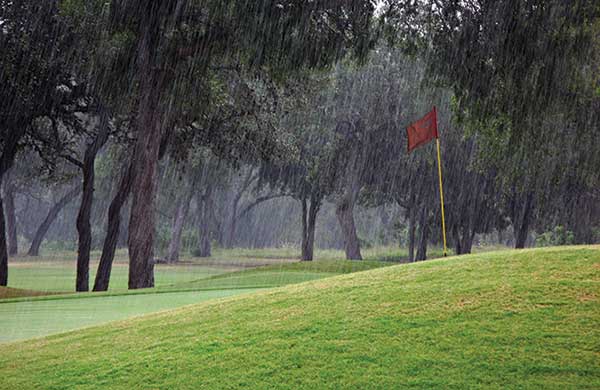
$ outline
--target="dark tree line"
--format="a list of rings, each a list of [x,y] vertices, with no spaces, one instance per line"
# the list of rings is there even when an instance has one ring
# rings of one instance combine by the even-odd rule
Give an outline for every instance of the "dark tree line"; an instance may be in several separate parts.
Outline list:
[[[356,210],[393,207],[403,212],[393,216],[405,226],[409,261],[426,259],[428,244],[441,242],[435,156],[430,145],[407,156],[405,128],[435,105],[439,110],[449,238],[455,254],[470,253],[477,235],[512,232],[511,244],[520,249],[529,243],[532,231],[543,232],[565,225],[577,242],[593,242],[599,217],[600,113],[600,9],[595,1],[415,1],[389,0],[382,2],[347,0],[305,2],[300,0],[239,2],[181,0],[0,2],[0,229],[0,286],[8,282],[8,256],[18,252],[18,215],[15,204],[25,196],[18,180],[31,180],[56,199],[30,239],[29,255],[37,255],[46,234],[61,211],[80,196],[75,220],[78,253],[76,291],[88,291],[91,248],[102,247],[93,291],[107,290],[116,249],[126,243],[129,255],[129,288],[153,287],[160,228],[169,232],[163,261],[178,262],[186,230],[194,224],[197,255],[211,256],[213,241],[223,248],[239,245],[264,205],[294,203],[302,260],[313,260],[319,217],[330,205],[336,216],[340,242],[348,259],[363,259]],[[100,162],[110,165],[99,177],[95,169]],[[96,234],[93,225],[106,226],[104,234]],[[62,183],[56,190],[47,183]]]

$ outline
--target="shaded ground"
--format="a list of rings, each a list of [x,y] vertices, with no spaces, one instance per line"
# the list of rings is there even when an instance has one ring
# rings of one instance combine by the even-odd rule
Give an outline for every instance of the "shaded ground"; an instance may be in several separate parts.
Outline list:
[[[28,297],[43,296],[51,294],[45,291],[39,291],[29,290],[14,288],[0,286],[0,300],[4,299],[17,298]]]

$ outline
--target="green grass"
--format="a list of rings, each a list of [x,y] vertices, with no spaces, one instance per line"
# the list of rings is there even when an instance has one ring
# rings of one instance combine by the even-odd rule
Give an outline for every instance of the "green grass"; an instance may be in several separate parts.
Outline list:
[[[525,388],[564,389],[598,389],[600,385],[600,246],[495,252],[370,270],[228,298],[222,298],[170,311],[38,339],[3,345],[0,361],[0,388],[21,389],[318,389],[476,388],[489,389]]]
[[[76,270],[74,262],[68,261],[22,261],[15,263],[9,263],[9,286],[15,288],[53,292],[67,292],[74,291]],[[175,266],[159,265],[155,266],[155,278],[157,287],[165,286],[187,282],[220,274],[230,270],[222,268],[188,264]],[[110,291],[127,290],[128,266],[120,263],[114,266],[111,274]],[[97,263],[93,262],[90,268],[90,289],[93,285]]]
[[[194,291],[153,294],[139,294],[95,297],[88,299],[48,299],[13,302],[7,302],[0,304],[0,326],[3,330],[0,334],[0,342],[11,341],[36,337],[111,321],[174,308],[211,299],[244,293],[255,290],[247,289],[239,289],[223,290]]]
[[[289,270],[289,268],[279,269],[283,265],[295,264],[299,262],[296,248],[268,248],[266,249],[216,249],[213,257],[204,259],[184,256],[181,264],[175,266],[158,264],[155,268],[156,287],[160,288],[191,283],[198,280],[226,274],[247,268],[269,267],[277,273]],[[74,291],[76,253],[65,251],[43,251],[40,257],[18,257],[9,261],[9,286],[13,288],[46,292],[70,292]],[[363,250],[366,261],[347,263],[343,261],[344,253],[338,250],[316,250],[316,261],[303,265],[307,272],[305,279],[296,274],[288,275],[280,274],[276,277],[268,277],[264,280],[255,275],[253,285],[278,286],[288,284],[288,278],[292,282],[305,281],[325,276],[308,274],[326,272],[336,274],[368,269],[374,264],[381,264],[381,261],[401,261],[407,257],[406,250],[393,247],[376,247]],[[128,268],[126,251],[120,250],[117,254],[111,276],[110,291],[127,291]],[[90,268],[90,288],[93,284],[99,252],[93,252]],[[430,248],[430,258],[441,257],[443,252],[439,249]],[[226,287],[235,284],[235,279],[230,278],[224,281]],[[216,282],[211,280],[206,286],[214,287]],[[347,264],[343,270],[339,269],[340,264]],[[323,270],[324,264],[328,264],[328,270]]]
[[[179,284],[178,287],[183,288],[211,288],[252,287],[276,287],[296,283],[304,282],[342,274],[362,271],[392,265],[392,263],[380,261],[357,261],[335,260],[315,260],[317,261],[305,262],[285,263],[251,269],[230,273],[226,273],[184,284]]]
[[[215,249],[213,256],[217,259],[231,259],[233,258],[241,260],[246,259],[254,260],[259,259],[271,259],[275,260],[282,259],[299,259],[300,254],[297,247],[283,247],[281,248],[275,248],[247,249],[243,248],[227,249]],[[405,248],[400,248],[396,246],[376,246],[368,248],[362,248],[361,252],[365,260],[378,261],[389,261],[402,262],[408,260],[408,250]],[[315,249],[314,256],[315,260],[341,260],[345,259],[345,253],[343,250],[329,249]],[[431,246],[428,250],[428,259],[438,258],[443,256],[443,249]],[[450,249],[448,253],[453,253]]]
[[[184,284],[246,268],[269,266],[278,267],[283,264],[295,263],[299,261],[297,248],[233,249],[224,249],[216,248],[211,258],[194,258],[187,255],[183,256],[181,264],[175,266],[158,264],[155,268],[156,287],[162,287]],[[55,251],[43,250],[41,256],[36,257],[22,256],[11,259],[9,263],[9,286],[13,288],[37,291],[58,292],[70,292],[74,291],[76,253],[68,251]],[[367,262],[394,261],[403,261],[408,257],[406,249],[394,247],[375,247],[362,250]],[[118,250],[111,276],[110,291],[122,291],[127,289],[128,270],[127,265],[127,254],[125,250]],[[316,263],[322,264],[322,261],[343,260],[345,256],[342,250],[315,250]],[[90,267],[90,287],[93,283],[100,252],[94,250]],[[435,258],[443,256],[440,248],[429,248],[429,258]],[[335,261],[330,273],[346,273],[335,269],[340,263]],[[273,283],[268,282],[262,284],[271,286],[288,284],[286,281]],[[309,277],[299,280],[304,281],[313,279]],[[352,271],[363,269],[358,266]],[[291,279],[298,279],[295,274]],[[320,269],[316,272],[325,272]]]
[[[46,335],[110,321],[177,307],[218,297],[235,295],[260,288],[282,286],[390,264],[381,262],[320,261],[310,262],[281,263],[237,271],[237,259],[232,259],[227,265],[222,258],[218,260],[222,268],[211,268],[197,264],[191,264],[189,259],[185,264],[174,266],[158,265],[156,269],[157,288],[151,289],[126,291],[127,267],[120,258],[113,271],[111,289],[108,293],[88,293],[41,296],[45,292],[9,288],[0,290],[0,329],[4,330],[0,335],[0,342]],[[74,278],[73,264],[55,257],[43,258],[36,262],[22,260],[11,266],[10,279],[12,283],[52,292],[65,291]],[[264,264],[261,259],[252,264],[246,259],[244,266]]]

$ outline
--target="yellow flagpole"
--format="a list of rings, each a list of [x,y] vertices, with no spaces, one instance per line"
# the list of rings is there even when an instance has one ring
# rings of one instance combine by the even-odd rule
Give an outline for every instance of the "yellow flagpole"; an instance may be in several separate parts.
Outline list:
[[[446,229],[445,226],[445,220],[444,201],[442,179],[441,156],[440,147],[440,143],[439,138],[436,138],[437,151],[438,169],[439,185],[441,208],[442,231],[443,239],[443,252],[444,256],[447,256]]]

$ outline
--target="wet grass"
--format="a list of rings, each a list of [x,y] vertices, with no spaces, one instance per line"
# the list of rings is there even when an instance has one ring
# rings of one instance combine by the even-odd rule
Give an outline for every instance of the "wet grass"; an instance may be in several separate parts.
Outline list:
[[[34,340],[4,345],[0,360],[0,388],[19,389],[43,388],[48,389],[151,389],[166,388],[189,389],[324,389],[469,388],[502,389],[510,388],[595,389],[600,387],[600,365],[598,359],[600,336],[600,246],[495,252],[370,270],[227,298],[218,299],[170,311]]]
[[[106,293],[79,293],[59,294],[60,290],[67,292],[76,275],[72,262],[62,260],[54,254],[36,261],[27,261],[23,259],[11,265],[10,280],[13,284],[38,288],[38,291],[8,288],[0,291],[0,329],[6,330],[0,334],[0,342],[51,334],[91,325],[177,307],[218,297],[234,295],[257,289],[287,285],[391,264],[371,261],[355,262],[339,260],[304,262],[282,260],[278,264],[272,261],[266,263],[258,258],[255,263],[245,258],[243,267],[233,257],[228,264],[221,260],[221,268],[214,264],[210,267],[200,264],[208,260],[185,259],[180,265],[156,265],[156,288],[130,291],[126,290],[127,267],[122,252],[113,270],[110,291]]]
[[[0,342],[4,342],[37,337],[107,322],[179,307],[212,299],[255,291],[251,289],[220,289],[209,291],[188,291],[157,294],[104,295],[86,299],[62,299],[58,297],[50,299],[4,302],[0,304]]]
[[[48,295],[48,293],[44,291],[27,290],[23,289],[13,288],[0,286],[0,300],[6,299],[27,298],[31,297],[44,296]]]
[[[266,269],[276,272],[292,270],[304,270],[310,274],[325,272],[336,274],[368,269],[381,261],[397,261],[405,258],[407,251],[390,247],[379,247],[364,250],[366,262],[345,262],[343,251],[329,250],[318,250],[315,257],[316,261],[297,266],[293,264],[299,263],[297,249],[289,248],[245,249],[215,249],[213,256],[209,258],[196,258],[189,256],[182,256],[180,264],[174,265],[157,264],[155,268],[155,279],[157,288],[177,286],[245,269],[252,269],[258,267],[272,267]],[[76,253],[63,251],[44,251],[42,256],[34,257],[22,256],[12,259],[9,263],[9,287],[42,292],[70,292],[74,291]],[[117,292],[127,290],[128,267],[126,251],[120,249],[117,253],[111,276],[110,291]],[[90,268],[90,288],[92,288],[100,252],[93,252]],[[286,275],[282,275],[282,280],[272,282],[273,278],[268,277],[258,284],[271,286],[288,284]],[[430,249],[431,258],[442,256],[441,249]],[[229,278],[226,285],[231,287],[234,279]],[[314,279],[308,276],[298,281],[304,281]],[[299,277],[295,274],[289,277],[295,280]],[[210,286],[214,287],[216,282],[209,282]],[[293,268],[285,268],[290,264]]]

